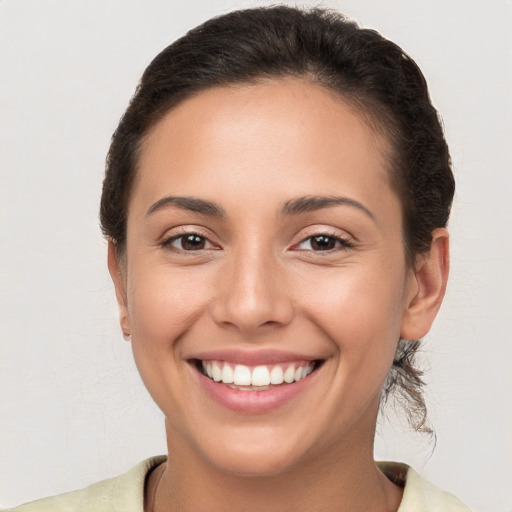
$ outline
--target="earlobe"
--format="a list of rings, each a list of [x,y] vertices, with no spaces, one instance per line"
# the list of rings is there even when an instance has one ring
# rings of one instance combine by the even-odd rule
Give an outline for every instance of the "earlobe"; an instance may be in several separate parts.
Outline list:
[[[126,290],[126,280],[123,271],[118,252],[114,242],[110,239],[108,242],[108,268],[115,288],[115,292],[119,310],[120,320],[120,324],[124,339],[128,341],[130,340],[131,332],[128,309]]]
[[[416,269],[412,271],[410,291],[407,300],[402,323],[401,337],[410,340],[420,339],[428,333],[442,302],[445,293],[449,269],[449,234],[445,228],[434,229],[431,247],[428,253],[419,255],[416,264]]]

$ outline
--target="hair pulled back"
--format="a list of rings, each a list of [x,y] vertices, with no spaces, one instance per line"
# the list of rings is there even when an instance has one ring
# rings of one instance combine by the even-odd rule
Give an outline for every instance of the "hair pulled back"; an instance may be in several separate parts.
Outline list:
[[[100,211],[101,224],[104,235],[115,243],[119,254],[125,250],[127,210],[132,186],[136,175],[139,149],[144,136],[168,111],[184,100],[208,88],[239,83],[256,83],[261,80],[295,77],[308,80],[334,92],[357,108],[384,137],[389,147],[388,163],[391,182],[401,201],[403,211],[405,254],[409,265],[414,265],[415,256],[430,250],[433,229],[446,226],[454,191],[454,184],[448,149],[437,113],[430,101],[426,82],[416,63],[396,45],[373,30],[362,29],[336,12],[317,8],[305,10],[283,6],[236,11],[208,20],[163,50],[148,66],[113,136],[107,159]],[[383,404],[393,390],[398,401],[405,404],[411,425],[418,430],[429,431],[426,421],[426,409],[422,393],[422,372],[415,367],[414,361],[420,342],[400,340],[394,363],[385,385]]]

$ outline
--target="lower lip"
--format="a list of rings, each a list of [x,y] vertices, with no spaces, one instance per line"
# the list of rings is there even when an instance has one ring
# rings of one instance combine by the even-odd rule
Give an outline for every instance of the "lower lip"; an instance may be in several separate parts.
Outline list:
[[[215,401],[224,407],[236,412],[250,414],[256,414],[268,412],[279,408],[290,402],[306,389],[311,382],[315,371],[299,381],[289,384],[280,385],[270,389],[260,391],[256,390],[245,391],[234,389],[220,382],[216,382],[202,374],[199,370],[196,369],[201,384],[210,397]]]

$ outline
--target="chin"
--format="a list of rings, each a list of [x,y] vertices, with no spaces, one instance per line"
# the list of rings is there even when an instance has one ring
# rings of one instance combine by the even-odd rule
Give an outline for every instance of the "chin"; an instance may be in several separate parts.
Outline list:
[[[201,440],[202,447],[195,447],[196,454],[198,448],[202,453],[202,457],[209,465],[231,475],[246,477],[269,477],[283,474],[294,469],[304,454],[304,442],[298,435],[296,439],[288,433],[271,431],[260,428],[244,428],[237,432],[232,430],[224,436],[212,436],[205,442]]]
[[[230,453],[224,453],[216,457],[211,461],[216,467],[224,472],[229,473],[235,476],[251,478],[258,478],[273,477],[284,474],[294,469],[298,463],[297,455],[293,454],[277,453],[271,450],[246,450],[242,451],[234,451]]]

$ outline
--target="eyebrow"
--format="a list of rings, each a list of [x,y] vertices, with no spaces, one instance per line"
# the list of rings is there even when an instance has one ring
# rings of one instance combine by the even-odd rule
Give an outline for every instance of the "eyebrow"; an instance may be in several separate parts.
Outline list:
[[[206,215],[220,218],[225,216],[225,212],[224,209],[212,202],[194,197],[172,196],[167,196],[154,203],[147,211],[146,216],[149,216],[157,212],[170,206],[174,206],[178,208]]]
[[[314,211],[338,205],[344,205],[356,208],[363,212],[373,220],[376,220],[371,211],[358,201],[349,198],[338,196],[303,196],[287,201],[284,205],[281,212],[283,216],[297,215],[302,213]],[[149,216],[161,210],[171,206],[201,214],[221,218],[227,214],[224,209],[213,202],[198,198],[181,196],[167,196],[154,203],[148,210],[146,216]]]
[[[346,197],[338,196],[305,196],[287,201],[284,205],[282,211],[282,216],[294,215],[339,205],[344,205],[356,208],[363,212],[373,220],[375,220],[375,217],[371,211],[358,201]]]

